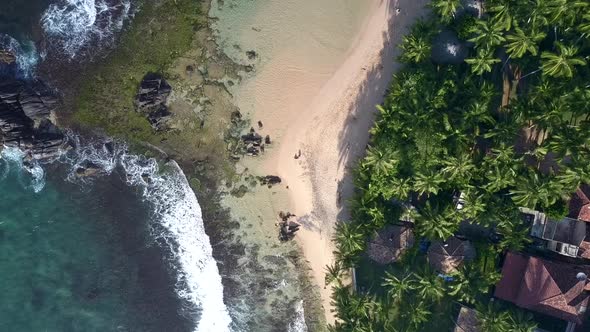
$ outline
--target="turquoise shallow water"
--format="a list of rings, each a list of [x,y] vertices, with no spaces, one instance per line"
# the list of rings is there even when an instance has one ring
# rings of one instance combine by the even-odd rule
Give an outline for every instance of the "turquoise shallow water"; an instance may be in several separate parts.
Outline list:
[[[175,279],[165,259],[167,253],[149,234],[149,209],[142,201],[140,195],[125,184],[116,172],[95,182],[82,185],[66,181],[63,170],[55,165],[47,167],[46,186],[37,194],[31,185],[32,178],[15,163],[0,159],[0,279],[0,331],[22,332],[47,331],[190,331],[195,324],[183,316],[182,305],[174,290]],[[5,173],[7,164],[11,170]]]

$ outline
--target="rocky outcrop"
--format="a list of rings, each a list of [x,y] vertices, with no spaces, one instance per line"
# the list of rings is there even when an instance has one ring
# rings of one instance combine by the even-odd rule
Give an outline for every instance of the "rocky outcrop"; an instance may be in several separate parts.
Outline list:
[[[145,115],[152,126],[156,130],[164,130],[169,128],[167,124],[172,115],[166,105],[166,101],[172,90],[170,85],[163,79],[161,75],[150,73],[143,78],[141,83],[135,100],[136,110]]]
[[[16,58],[14,54],[11,52],[7,50],[0,49],[0,65],[10,65],[16,62]]]
[[[2,146],[15,147],[24,151],[28,158],[43,160],[57,157],[66,144],[66,139],[61,130],[54,125],[50,119],[58,101],[56,97],[52,95],[48,88],[40,82],[28,83],[16,80],[0,81],[0,142]]]

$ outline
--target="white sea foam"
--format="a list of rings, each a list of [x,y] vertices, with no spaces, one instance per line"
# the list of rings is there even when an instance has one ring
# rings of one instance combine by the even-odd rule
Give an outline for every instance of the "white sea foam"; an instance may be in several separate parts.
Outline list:
[[[45,186],[45,174],[44,170],[38,162],[33,161],[28,165],[24,166],[23,160],[25,153],[18,148],[10,147],[4,147],[0,154],[0,158],[4,159],[5,169],[0,176],[1,180],[8,172],[11,163],[13,164],[29,173],[30,178],[23,178],[19,173],[19,181],[25,188],[30,189],[37,193],[41,192]]]
[[[42,16],[41,21],[43,29],[48,36],[54,38],[59,44],[63,52],[73,58],[77,55],[80,50],[90,42],[105,43],[111,43],[114,33],[121,30],[126,19],[129,17],[131,5],[129,0],[61,0],[59,3],[50,5]]]
[[[72,175],[77,168],[89,163],[102,167],[105,172],[110,172],[120,166],[125,173],[128,184],[142,189],[143,196],[153,207],[153,219],[161,226],[155,236],[164,239],[169,246],[177,268],[177,292],[179,296],[199,309],[200,315],[196,332],[230,331],[231,319],[223,300],[223,288],[220,274],[213,256],[210,241],[205,231],[200,208],[196,197],[182,171],[174,161],[167,163],[165,171],[161,171],[156,160],[128,154],[124,146],[112,142],[107,148],[103,143],[98,147],[90,146],[78,147],[73,162]]]
[[[295,320],[290,323],[288,328],[288,332],[308,332],[307,327],[305,321],[303,302],[301,299],[297,304],[296,308],[295,309],[296,311],[296,315]]]
[[[28,78],[32,77],[39,60],[39,57],[35,45],[32,41],[27,41],[22,44],[10,36],[5,34],[0,34],[0,48],[11,52],[16,58],[16,64],[18,69],[17,76],[24,78]]]

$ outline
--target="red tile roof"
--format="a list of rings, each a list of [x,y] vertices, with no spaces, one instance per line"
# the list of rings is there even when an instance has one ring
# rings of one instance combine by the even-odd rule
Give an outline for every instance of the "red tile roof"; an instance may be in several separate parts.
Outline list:
[[[582,185],[581,187],[576,190],[576,192],[571,199],[569,203],[569,217],[574,218],[588,222],[590,222],[590,186],[586,185]]]
[[[583,272],[590,276],[590,266],[579,266],[565,263],[550,261],[535,257],[509,252],[506,257],[502,272],[502,278],[496,286],[495,296],[501,299],[512,302],[521,307],[555,317],[578,324],[582,324],[586,313],[585,310],[590,299],[590,293],[585,289],[587,281],[579,281],[576,277],[579,272]]]

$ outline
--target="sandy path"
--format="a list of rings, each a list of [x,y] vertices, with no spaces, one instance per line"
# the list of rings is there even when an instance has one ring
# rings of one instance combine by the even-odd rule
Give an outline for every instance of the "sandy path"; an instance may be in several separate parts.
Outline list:
[[[289,85],[290,102],[287,106],[255,113],[253,118],[267,120],[271,123],[277,123],[276,119],[282,119],[281,124],[270,127],[271,136],[280,138],[280,147],[271,152],[265,163],[265,170],[279,175],[288,187],[291,210],[305,227],[298,233],[297,238],[312,269],[315,280],[321,287],[321,293],[328,322],[333,322],[334,318],[330,304],[330,288],[324,289],[324,268],[333,261],[333,246],[330,241],[336,221],[343,221],[349,218],[345,206],[353,191],[350,168],[363,154],[369,138],[368,131],[373,121],[375,106],[381,102],[387,86],[393,73],[399,65],[392,60],[398,55],[395,46],[399,43],[408,26],[424,13],[427,0],[374,0],[374,4],[345,61],[319,89],[310,89],[304,78]],[[294,156],[298,150],[302,150],[302,157],[296,160]]]

